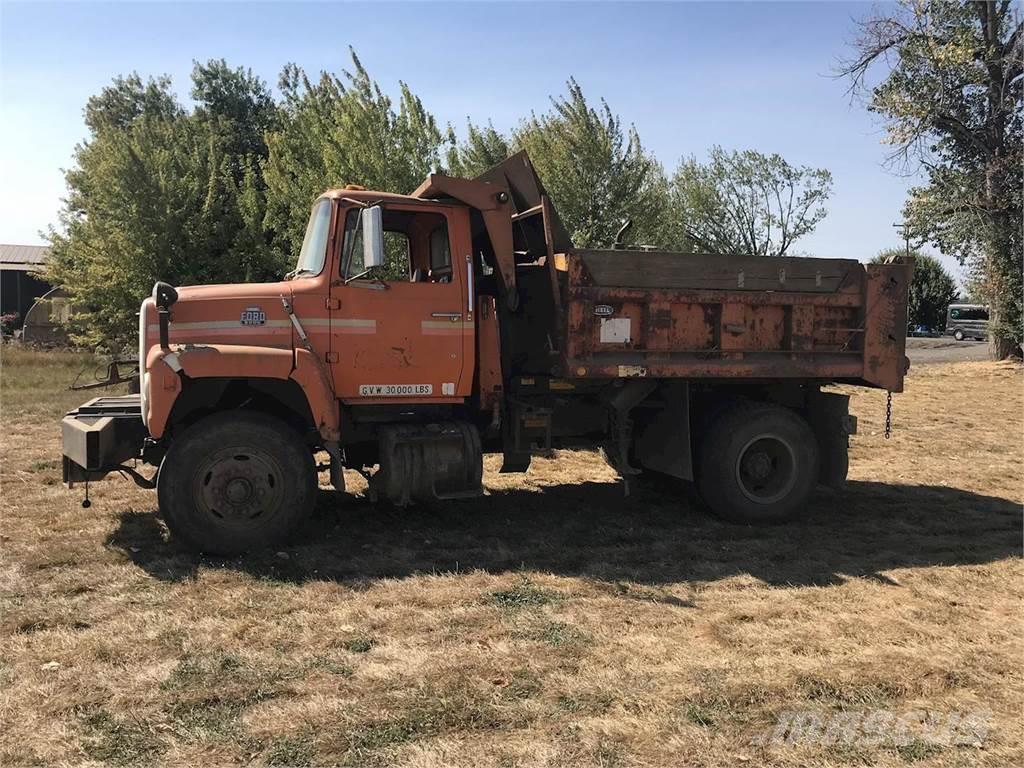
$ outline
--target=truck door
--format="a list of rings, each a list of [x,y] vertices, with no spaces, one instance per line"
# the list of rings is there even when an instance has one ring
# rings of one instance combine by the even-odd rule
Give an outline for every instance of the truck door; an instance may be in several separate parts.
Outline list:
[[[340,274],[332,293],[331,345],[336,396],[350,404],[374,404],[404,402],[459,402],[471,392],[473,366],[473,317],[469,309],[466,261],[469,250],[468,214],[462,209],[446,206],[395,203],[383,206],[386,264],[367,273],[362,266],[362,234],[358,225],[360,208],[354,205],[345,212],[344,233],[341,242]]]

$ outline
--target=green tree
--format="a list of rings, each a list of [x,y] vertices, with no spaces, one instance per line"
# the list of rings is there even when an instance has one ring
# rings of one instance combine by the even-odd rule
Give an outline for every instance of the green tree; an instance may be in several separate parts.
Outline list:
[[[397,107],[368,73],[352,50],[353,71],[344,70],[340,76],[323,72],[315,83],[297,65],[289,64],[283,70],[279,84],[283,99],[279,112],[279,127],[268,134],[269,156],[264,171],[268,192],[265,226],[275,231],[275,248],[281,259],[293,259],[300,247],[312,202],[326,189],[352,183],[383,191],[409,193],[434,169],[440,167],[441,151],[447,137],[439,130],[436,121],[405,83],[400,83]]]
[[[661,244],[661,228],[667,195],[663,170],[658,162],[643,149],[638,132],[632,127],[626,129],[604,100],[596,107],[590,105],[575,80],[569,79],[567,96],[552,99],[552,110],[523,122],[514,133],[513,141],[517,149],[526,149],[575,245],[579,247],[608,247],[625,219],[633,220],[635,242]]]
[[[157,278],[181,284],[265,279],[274,275],[274,266],[262,259],[256,244],[262,239],[259,163],[250,156],[252,148],[238,149],[237,138],[246,131],[240,116],[260,112],[257,107],[232,115],[218,111],[209,93],[236,90],[240,79],[247,83],[248,98],[266,104],[269,95],[247,73],[218,66],[196,68],[195,81],[211,90],[199,90],[196,110],[190,114],[175,100],[168,77],[144,81],[137,75],[120,78],[89,100],[84,111],[90,138],[75,148],[75,166],[66,172],[67,196],[58,227],[48,233],[52,248],[48,279],[68,291],[78,310],[71,332],[77,342],[119,349],[134,339],[138,304]]]
[[[449,128],[448,134],[449,148],[447,152],[447,172],[452,175],[472,178],[507,159],[512,153],[507,139],[489,123],[480,129],[467,118],[467,136],[462,142],[458,141],[453,130]]]
[[[938,330],[944,329],[948,305],[958,300],[959,292],[955,281],[939,260],[931,255],[913,249],[910,254],[914,259],[914,273],[908,296],[908,322],[914,325],[922,325],[928,328]],[[872,263],[881,264],[893,257],[903,257],[907,251],[903,248],[890,248],[882,251],[872,259]]]
[[[776,256],[784,256],[794,242],[812,231],[827,214],[825,204],[831,192],[832,175],[826,170],[792,166],[778,154],[766,155],[753,151],[728,152],[719,147],[713,147],[706,165],[692,157],[682,161],[671,181],[669,213],[666,229],[671,245],[677,250]]]
[[[898,5],[882,10],[862,21],[852,57],[842,65],[841,73],[850,79],[852,91],[885,120],[887,139],[894,149],[891,159],[905,170],[920,171],[927,182],[911,189],[904,213],[912,232],[966,263],[980,278],[980,288],[991,309],[990,350],[995,359],[1019,353],[1024,330],[1022,324],[1022,172],[1024,153],[1021,104],[1024,80],[1024,33],[1018,11],[1009,0],[955,3],[944,0],[902,0]]]
[[[196,102],[195,117],[226,133],[225,147],[237,164],[235,179],[240,185],[247,171],[258,167],[258,163],[266,160],[268,153],[265,134],[276,126],[277,106],[266,84],[249,69],[231,69],[223,59],[193,63],[191,97]]]
[[[266,215],[266,189],[262,168],[269,154],[265,135],[277,125],[278,109],[266,84],[248,69],[232,69],[221,59],[204,63],[194,62],[191,95],[196,104],[192,118],[219,148],[223,158],[222,174],[230,175],[231,184],[227,196],[227,234],[231,242],[224,247],[230,251],[230,263],[240,265],[242,273],[237,280],[249,280],[276,277],[287,271],[290,260],[281,258],[272,251],[273,232],[264,226]]]

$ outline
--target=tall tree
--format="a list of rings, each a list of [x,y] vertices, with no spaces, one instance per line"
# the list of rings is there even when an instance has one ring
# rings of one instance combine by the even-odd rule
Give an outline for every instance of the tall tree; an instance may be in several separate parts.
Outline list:
[[[775,256],[786,255],[793,243],[812,231],[827,214],[825,204],[831,192],[831,175],[827,170],[792,166],[778,154],[766,155],[753,151],[728,152],[719,147],[713,147],[706,165],[692,157],[682,161],[671,182],[669,215],[667,229],[672,246],[678,250]]]
[[[1024,85],[1024,33],[1018,11],[1009,0],[953,3],[946,0],[903,0],[862,21],[852,57],[842,65],[841,73],[850,79],[852,91],[865,100],[868,109],[884,117],[893,161],[924,175],[926,183],[911,189],[904,213],[913,232],[974,267],[981,278],[981,290],[991,307],[990,350],[995,359],[1020,352],[1022,329],[1022,175],[1022,89]]]
[[[517,148],[526,149],[574,243],[580,247],[610,246],[625,219],[632,220],[635,226],[633,238],[637,242],[658,244],[666,197],[664,173],[659,163],[644,150],[635,127],[626,128],[603,99],[597,107],[589,104],[576,80],[569,79],[567,96],[552,99],[552,110],[523,122],[513,134]]]
[[[224,59],[193,63],[191,97],[196,103],[195,115],[197,119],[213,124],[226,134],[227,141],[225,147],[231,156],[239,161],[235,180],[240,184],[246,171],[267,158],[268,151],[265,134],[276,126],[277,106],[266,84],[247,68],[231,69]]]
[[[908,321],[914,325],[922,325],[929,329],[940,330],[944,328],[948,305],[957,301],[959,293],[955,280],[936,257],[919,251],[911,251],[911,255],[914,259],[914,272],[908,298]],[[893,248],[883,250],[872,259],[873,263],[883,263],[893,256],[902,257],[906,254],[905,248]]]
[[[244,115],[259,112],[255,105],[236,114],[230,121],[201,96],[196,112],[188,113],[175,99],[168,77],[143,81],[135,74],[118,79],[86,103],[85,115],[89,138],[75,149],[75,166],[66,173],[67,195],[58,228],[50,230],[51,252],[49,279],[69,292],[77,310],[71,335],[82,344],[119,348],[133,339],[139,302],[158,278],[180,283],[225,282],[264,279],[276,273],[274,265],[263,260],[255,243],[263,238],[258,198],[258,164],[250,160],[250,148],[240,150],[234,142],[246,129]],[[196,76],[214,90],[231,90],[246,73],[215,66]],[[247,94],[239,98],[263,102],[270,97],[250,79]]]
[[[295,64],[286,65],[278,83],[283,96],[279,128],[269,134],[269,156],[264,173],[268,189],[267,226],[276,231],[275,247],[282,258],[293,258],[299,250],[312,201],[328,187],[351,183],[388,191],[410,193],[431,170],[440,167],[441,151],[445,138],[435,120],[405,83],[400,82],[397,108],[351,50],[353,69],[338,76],[323,72],[315,83]]]
[[[192,117],[223,151],[225,181],[230,176],[230,242],[231,262],[240,264],[244,273],[238,278],[250,280],[283,273],[289,260],[279,259],[272,250],[273,232],[263,226],[266,213],[266,189],[262,168],[268,159],[267,133],[277,125],[278,109],[266,84],[249,69],[231,69],[223,59],[193,63],[191,97],[197,103]]]
[[[447,171],[452,175],[471,178],[502,162],[512,154],[507,138],[497,131],[489,121],[485,127],[477,127],[472,121],[467,119],[467,136],[462,142],[458,141],[453,130],[449,127],[448,140],[450,145],[447,154]]]

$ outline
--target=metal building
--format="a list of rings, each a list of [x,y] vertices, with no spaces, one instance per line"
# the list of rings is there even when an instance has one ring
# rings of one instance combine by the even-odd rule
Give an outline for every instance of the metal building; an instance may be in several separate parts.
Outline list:
[[[49,292],[53,287],[40,276],[50,249],[45,246],[6,244],[0,244],[0,313],[5,319],[3,324],[5,333],[21,330],[30,309],[37,300]]]

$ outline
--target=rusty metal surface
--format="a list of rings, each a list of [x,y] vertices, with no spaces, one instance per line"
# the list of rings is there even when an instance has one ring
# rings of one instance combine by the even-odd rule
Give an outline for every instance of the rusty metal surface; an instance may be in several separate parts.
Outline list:
[[[850,278],[862,271],[862,265],[857,260],[804,257],[771,257],[730,254],[681,253],[658,251],[601,250],[576,250],[572,253],[584,263],[592,284],[607,287],[712,289],[718,290],[806,292],[828,294],[842,290]]]
[[[701,276],[693,259],[676,273],[678,281],[695,274],[696,287],[658,287],[597,284],[591,267],[595,261],[570,252],[568,303],[566,314],[566,353],[561,364],[565,375],[580,377],[726,378],[848,380],[901,392],[904,373],[907,290],[912,264],[864,266],[857,262],[841,262],[835,269],[817,259],[801,265],[795,277],[811,281],[805,290],[778,290],[708,289],[709,280],[732,286],[736,280],[728,267],[717,266],[712,276]],[[834,275],[827,293],[817,275],[823,272]],[[762,275],[781,268],[774,260],[766,259]],[[621,266],[604,274],[626,275],[628,270]],[[650,283],[650,274],[631,282]]]
[[[478,176],[475,180],[492,184],[504,185],[509,190],[516,213],[520,214],[542,205],[542,200],[548,195],[526,152],[520,151],[503,162]],[[571,250],[573,246],[569,235],[553,206],[548,205],[545,211],[545,217],[550,233],[549,245],[553,252],[565,252]]]
[[[501,278],[503,292],[508,309],[515,311],[519,303],[516,273],[516,252],[525,253],[527,260],[569,250],[572,243],[525,151],[521,151],[472,180],[432,173],[412,194],[412,199],[423,200],[454,199],[477,210],[481,215],[493,252],[493,264]],[[340,196],[356,195],[344,189],[330,193]],[[356,199],[368,199],[373,193],[362,191]]]
[[[866,265],[867,278],[865,294],[863,351],[864,359],[864,381],[894,392],[903,392],[903,380],[908,364],[906,356],[907,302],[908,291],[914,268],[913,259],[908,259],[904,264]]]

